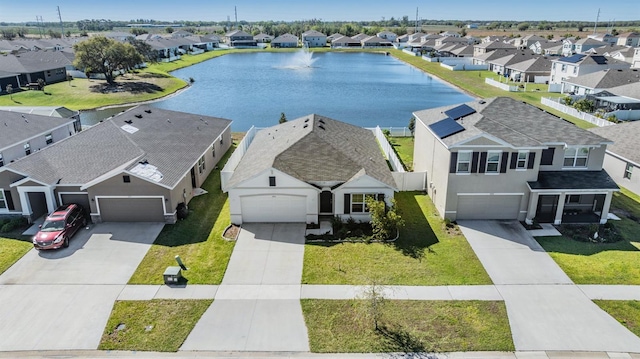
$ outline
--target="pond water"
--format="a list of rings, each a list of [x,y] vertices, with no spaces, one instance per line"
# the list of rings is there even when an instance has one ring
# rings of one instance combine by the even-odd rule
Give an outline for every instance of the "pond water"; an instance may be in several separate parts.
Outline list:
[[[195,82],[186,90],[177,95],[151,104],[159,108],[225,118],[233,120],[232,131],[247,131],[251,126],[264,127],[276,125],[283,112],[289,120],[314,113],[364,127],[403,127],[407,125],[413,111],[469,101],[471,97],[446,83],[432,77],[390,56],[370,53],[313,53],[310,59],[299,53],[254,53],[226,55],[173,72],[173,76],[185,79],[193,78]],[[83,123],[89,125],[116,113],[121,109],[110,109],[105,112],[90,112],[83,115]]]

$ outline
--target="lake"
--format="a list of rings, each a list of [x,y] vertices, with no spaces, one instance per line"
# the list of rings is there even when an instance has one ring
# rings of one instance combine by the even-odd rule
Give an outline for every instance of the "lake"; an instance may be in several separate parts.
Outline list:
[[[371,53],[348,53],[332,52],[311,54],[311,62],[301,50],[296,53],[261,53],[229,54],[172,72],[173,76],[187,80],[191,77],[196,81],[187,89],[179,94],[151,104],[159,108],[225,118],[233,120],[232,131],[247,131],[251,126],[264,127],[277,125],[282,112],[290,120],[314,113],[364,127],[406,127],[413,111],[470,101],[472,98],[454,87],[390,56]],[[83,124],[91,124],[100,119],[117,113],[118,109],[111,109],[104,113],[86,113]]]

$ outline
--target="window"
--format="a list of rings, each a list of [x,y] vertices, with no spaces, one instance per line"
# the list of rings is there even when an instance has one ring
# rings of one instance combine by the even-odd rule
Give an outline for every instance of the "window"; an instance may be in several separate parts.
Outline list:
[[[624,175],[623,177],[627,179],[631,179],[632,175],[633,165],[629,163],[627,163],[625,169]],[[1,161],[1,157],[0,155],[0,159]],[[1,163],[0,165],[1,167]]]
[[[351,213],[368,213],[370,209],[366,206],[365,199],[368,198],[375,198],[375,194],[351,194]]]
[[[562,64],[561,70],[562,72],[566,72],[566,64]]]
[[[4,197],[4,192],[1,188],[0,190],[0,209],[7,209],[7,206],[6,201]]]
[[[516,165],[516,169],[526,169],[527,165],[528,157],[528,152],[518,152],[517,160]]]
[[[130,183],[131,181],[130,176],[128,175],[123,175],[123,182],[126,183]]]
[[[53,143],[52,134],[48,134],[46,135],[45,136],[45,141],[47,145],[51,144]]]
[[[219,143],[221,144],[219,145],[223,145],[223,138],[221,135],[220,139]]]
[[[24,144],[25,155],[30,155],[31,152],[30,143],[28,142]]]
[[[577,74],[578,72],[578,68],[579,67],[575,66],[573,68],[573,74]]]
[[[276,185],[276,177],[274,176],[270,176],[269,179],[269,186],[271,187],[275,187]]]
[[[500,163],[501,151],[488,151],[487,157],[486,172],[487,173],[498,173],[499,171]]]
[[[573,203],[575,204],[580,203],[580,195],[567,195],[565,200],[567,204],[568,203]]]
[[[198,161],[198,170],[201,175],[205,169],[205,160],[203,155]]]
[[[587,165],[589,150],[589,148],[585,147],[579,148],[566,148],[564,155],[563,167],[586,167]]]
[[[216,155],[215,152],[215,145],[213,145],[212,148],[212,156],[214,159]]]
[[[0,154],[0,167],[4,166],[4,162],[3,157],[1,152]]]
[[[470,152],[458,152],[457,160],[456,173],[470,173],[470,166],[472,153]]]

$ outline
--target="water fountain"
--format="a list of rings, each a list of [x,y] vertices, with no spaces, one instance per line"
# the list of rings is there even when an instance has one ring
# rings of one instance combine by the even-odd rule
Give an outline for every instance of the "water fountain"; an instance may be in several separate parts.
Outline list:
[[[299,69],[312,68],[314,63],[317,59],[313,57],[313,53],[309,49],[306,43],[301,50],[294,53],[293,57],[290,60],[288,64],[283,67],[293,69]]]

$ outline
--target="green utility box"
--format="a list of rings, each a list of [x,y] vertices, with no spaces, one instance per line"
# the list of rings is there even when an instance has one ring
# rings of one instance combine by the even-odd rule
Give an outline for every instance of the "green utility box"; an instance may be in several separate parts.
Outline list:
[[[180,281],[182,277],[181,271],[181,267],[177,266],[169,266],[165,271],[163,275],[164,279],[164,283],[168,285],[174,284],[178,284]]]

